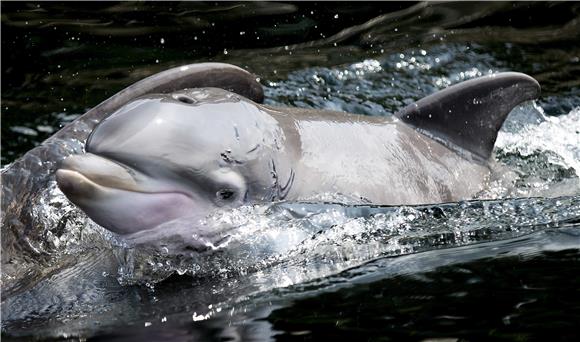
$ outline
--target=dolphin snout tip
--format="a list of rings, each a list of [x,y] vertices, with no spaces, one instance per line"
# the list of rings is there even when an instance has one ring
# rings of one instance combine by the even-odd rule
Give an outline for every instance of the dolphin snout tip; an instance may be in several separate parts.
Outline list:
[[[71,176],[74,171],[69,170],[61,168],[60,168],[56,170],[55,176],[58,187],[62,190],[66,192],[66,190],[70,189],[72,185],[71,182]]]
[[[63,160],[58,167],[56,177],[59,184],[62,182],[61,190],[67,185],[72,182],[76,186],[83,185],[85,190],[99,187],[116,188],[135,191],[141,191],[132,174],[125,168],[113,161],[97,155],[87,153],[82,155],[72,155]]]
[[[61,168],[56,171],[55,175],[56,181],[58,186],[65,195],[70,198],[73,197],[77,197],[78,195],[85,194],[93,188],[91,182],[79,172],[63,168]]]

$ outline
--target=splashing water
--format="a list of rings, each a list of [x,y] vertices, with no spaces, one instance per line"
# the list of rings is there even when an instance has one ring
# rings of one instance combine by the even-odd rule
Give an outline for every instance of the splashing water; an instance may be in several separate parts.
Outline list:
[[[531,117],[533,121],[522,126],[517,132],[514,127],[515,116],[521,116],[524,109],[520,107],[510,115],[506,124],[498,136],[496,157],[498,161],[518,173],[513,185],[513,190],[501,195],[510,197],[541,196],[552,197],[562,195],[578,195],[580,188],[580,123],[580,107],[573,109],[569,114],[558,117],[544,117],[540,107],[525,113],[536,113],[538,117]],[[519,124],[524,121],[520,117]]]
[[[54,313],[72,320],[81,319],[89,312],[109,312],[131,306],[132,301],[117,299],[134,284],[146,285],[153,293],[158,283],[174,274],[189,275],[195,284],[210,284],[211,302],[222,308],[248,295],[328,277],[377,259],[516,238],[542,231],[577,224],[580,220],[580,106],[557,117],[544,115],[540,102],[524,104],[513,111],[498,136],[494,160],[497,173],[490,181],[489,187],[473,201],[422,206],[374,206],[345,194],[323,194],[305,201],[255,205],[224,211],[218,210],[202,220],[179,219],[165,224],[146,234],[160,234],[156,243],[142,243],[138,235],[124,239],[111,234],[94,223],[68,202],[53,180],[37,193],[27,243],[33,252],[26,257],[45,260],[37,267],[29,265],[20,269],[18,258],[3,274],[3,314],[10,323],[29,318],[47,317]],[[387,115],[425,95],[465,79],[504,70],[504,65],[477,46],[451,46],[419,49],[387,55],[380,59],[368,59],[344,66],[297,70],[281,81],[267,81],[266,94],[268,104],[331,109],[371,115]],[[54,152],[59,158],[79,149],[83,139],[73,139],[67,143],[74,147]],[[213,232],[202,239],[194,232],[201,230]],[[125,318],[130,321],[142,315],[133,312]],[[73,277],[86,277],[86,281],[75,283]],[[109,287],[117,290],[108,292],[102,289]]]
[[[140,282],[152,276],[162,279],[173,272],[186,273],[201,279],[247,276],[257,272],[263,277],[265,271],[273,275],[264,289],[298,283],[314,278],[326,276],[380,257],[402,255],[440,248],[448,248],[495,240],[507,239],[529,234],[543,229],[556,227],[580,220],[580,199],[574,196],[551,199],[539,198],[475,201],[426,206],[401,206],[387,207],[363,205],[347,205],[335,203],[283,202],[267,206],[244,207],[227,212],[217,211],[204,222],[214,227],[229,226],[228,233],[221,244],[211,246],[211,251],[203,254],[185,253],[187,236],[167,240],[155,247],[149,244],[145,249],[123,249],[121,261],[121,280],[129,283]],[[169,225],[162,228],[166,231],[174,228]],[[173,222],[181,227],[184,223]]]
[[[334,270],[352,266],[384,255],[405,254],[432,247],[431,231],[443,234],[463,234],[463,239],[448,241],[448,246],[476,242],[465,232],[459,232],[433,218],[431,224],[421,223],[426,236],[418,235],[420,249],[400,242],[395,236],[411,236],[418,233],[410,228],[418,225],[414,218],[422,217],[429,222],[424,213],[409,214],[412,219],[389,208],[379,216],[363,215],[361,201],[342,194],[323,194],[310,200],[310,206],[316,214],[294,217],[292,212],[279,209],[290,204],[248,206],[229,212],[218,212],[194,225],[186,219],[173,221],[157,230],[173,232],[173,237],[165,236],[157,246],[143,246],[137,237],[130,241],[119,239],[92,222],[66,200],[54,183],[50,182],[39,197],[38,205],[34,208],[34,225],[45,228],[28,243],[36,252],[54,255],[73,255],[90,246],[99,249],[113,248],[119,260],[119,280],[125,284],[157,282],[174,273],[198,276],[244,274],[268,268],[294,258],[302,252],[306,259],[316,258],[305,251],[318,251],[320,260],[325,260],[334,265]],[[343,67],[305,69],[291,73],[285,81],[269,82],[266,91],[268,104],[333,109],[372,115],[387,115],[424,95],[465,79],[501,71],[503,65],[477,46],[451,45],[444,47],[436,47],[431,50],[415,49],[385,56],[382,60],[366,60]],[[579,144],[580,107],[561,117],[547,117],[537,103],[521,105],[511,113],[498,137],[496,145],[496,164],[500,165],[498,178],[491,180],[489,188],[480,194],[479,199],[493,199],[530,196],[543,197],[569,196],[562,202],[570,206],[566,212],[573,216],[578,214],[574,204],[580,191],[578,174],[580,155]],[[206,241],[194,248],[186,242],[195,238],[191,232],[200,229],[199,225],[215,231],[215,241]],[[546,210],[547,203],[539,199],[527,203],[540,213]],[[360,212],[360,218],[343,216],[345,208]],[[328,205],[323,202],[343,203],[351,205],[338,210],[335,204]],[[415,212],[415,208],[399,207],[400,212]],[[562,213],[554,222],[571,219]],[[508,216],[505,220],[517,226],[519,222]],[[496,217],[483,215],[481,224]],[[345,241],[364,241],[353,247]],[[507,205],[515,206],[524,204],[507,200]],[[501,234],[497,232],[489,239],[500,238]],[[340,264],[339,259],[349,259],[348,263]],[[470,223],[458,221],[457,225]]]

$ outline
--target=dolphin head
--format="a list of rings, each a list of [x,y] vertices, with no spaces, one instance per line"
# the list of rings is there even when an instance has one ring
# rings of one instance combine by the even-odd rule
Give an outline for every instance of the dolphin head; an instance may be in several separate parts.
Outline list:
[[[218,88],[198,88],[167,94],[153,94],[130,102],[99,123],[87,140],[84,154],[71,156],[63,161],[56,173],[57,185],[69,199],[89,215],[95,222],[116,233],[129,234],[149,229],[180,217],[205,215],[216,207],[235,207],[250,202],[281,199],[286,192],[280,190],[279,178],[286,179],[284,190],[288,189],[293,175],[290,167],[281,156],[287,152],[283,143],[285,136],[277,120],[267,113],[266,109],[236,94]]]

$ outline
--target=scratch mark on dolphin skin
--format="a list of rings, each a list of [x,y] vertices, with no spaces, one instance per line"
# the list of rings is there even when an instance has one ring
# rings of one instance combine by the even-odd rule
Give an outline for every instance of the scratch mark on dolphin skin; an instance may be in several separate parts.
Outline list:
[[[289,178],[284,186],[280,188],[280,194],[279,192],[280,198],[281,199],[285,199],[289,192],[291,187],[293,184],[295,176],[295,173],[293,169],[290,169],[290,174]]]
[[[232,157],[232,151],[228,149],[220,154],[221,157],[223,161],[229,164],[235,164],[240,165],[244,163],[245,162],[236,159]]]
[[[236,140],[240,141],[238,140],[240,140],[240,136],[239,131],[236,125],[233,126]]]
[[[222,152],[220,155],[225,162],[227,163],[231,163],[232,161],[227,153],[228,152]]]
[[[260,146],[259,142],[257,145],[250,150],[245,153],[249,154],[256,151]]]
[[[280,186],[278,174],[276,169],[276,165],[273,159],[271,161],[271,174],[273,179],[273,183],[270,196],[271,201],[278,200],[282,200],[286,198],[289,192],[294,180],[295,174],[293,169],[290,169],[290,175],[284,186]]]
[[[276,199],[278,191],[278,177],[275,162],[272,158],[270,162],[271,164],[271,175],[273,179],[273,182],[271,190],[270,199],[272,202]]]

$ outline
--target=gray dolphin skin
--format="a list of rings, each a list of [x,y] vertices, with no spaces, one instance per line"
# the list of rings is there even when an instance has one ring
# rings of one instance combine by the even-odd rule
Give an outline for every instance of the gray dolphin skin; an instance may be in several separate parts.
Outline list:
[[[307,199],[323,193],[337,193],[359,197],[374,204],[429,204],[469,199],[485,188],[491,173],[488,163],[498,131],[510,111],[519,103],[539,97],[540,87],[534,79],[521,73],[500,73],[462,82],[422,99],[390,117],[374,117],[329,111],[293,108],[278,108],[260,104],[263,98],[261,87],[250,74],[238,68],[222,69],[220,80],[202,75],[206,65],[199,68],[199,83],[181,90],[176,84],[167,92],[153,90],[116,108],[96,126],[87,140],[84,154],[70,156],[61,163],[56,173],[58,185],[65,195],[97,223],[111,231],[125,235],[152,229],[161,224],[185,216],[203,216],[216,209],[270,201]]]

